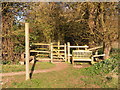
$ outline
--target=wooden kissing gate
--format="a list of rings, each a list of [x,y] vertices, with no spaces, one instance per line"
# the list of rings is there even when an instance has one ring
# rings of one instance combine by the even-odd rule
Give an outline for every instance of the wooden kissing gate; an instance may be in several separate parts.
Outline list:
[[[101,56],[105,56],[105,54],[102,54],[98,55],[98,50],[96,50],[103,47],[101,46],[93,48],[88,48],[88,46],[70,46],[70,42],[67,42],[67,46],[66,44],[60,44],[60,41],[56,42],[48,43],[32,43],[32,47],[31,45],[32,50],[28,49],[30,48],[29,45],[30,47],[29,42],[29,23],[25,23],[25,50],[26,58],[25,56],[26,68],[26,80],[30,79],[29,74],[29,62],[31,54],[32,56],[32,57],[36,58],[32,60],[43,60],[41,61],[49,60],[50,62],[59,61],[66,61],[64,62],[68,61],[70,64],[71,56],[72,58],[72,63],[74,64],[75,61],[89,61],[93,63],[95,58],[97,58]],[[73,48],[76,50],[72,50],[72,54],[71,51],[72,47]],[[93,50],[95,51],[95,55],[93,55]]]

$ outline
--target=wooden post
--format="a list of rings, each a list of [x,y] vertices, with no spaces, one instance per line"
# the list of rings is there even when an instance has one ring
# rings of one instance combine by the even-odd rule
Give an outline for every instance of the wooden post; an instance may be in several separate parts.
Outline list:
[[[94,64],[94,57],[91,57],[91,64]]]
[[[64,54],[65,60],[66,61],[67,61],[66,50],[66,44],[64,44],[64,52],[65,56]]]
[[[67,42],[68,46],[68,61],[70,64],[70,42]]]
[[[95,55],[98,55],[98,50],[96,50]]]
[[[51,54],[51,45],[48,45],[48,50],[50,53],[49,54],[49,58],[51,56],[50,52]]]
[[[95,55],[98,55],[98,50],[96,50],[95,53]],[[96,62],[98,59],[99,58],[95,58]]]
[[[87,48],[84,49],[87,50]],[[86,44],[85,46],[87,46]]]
[[[53,44],[51,42],[51,62],[53,62]]]
[[[26,59],[26,80],[30,79],[29,72],[29,55],[30,57],[29,48],[29,23],[25,23],[25,47]]]
[[[60,48],[60,41],[58,41],[58,55],[60,58],[60,50],[59,52]]]

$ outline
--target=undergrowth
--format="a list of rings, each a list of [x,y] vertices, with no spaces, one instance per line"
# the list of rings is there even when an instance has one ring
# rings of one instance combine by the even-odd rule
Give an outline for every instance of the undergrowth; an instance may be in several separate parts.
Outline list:
[[[114,53],[110,55],[112,56],[108,59],[102,61],[94,64],[92,67],[88,67],[81,70],[83,73],[91,76],[92,75],[96,75],[94,74],[98,75],[102,75],[110,73],[116,73],[118,76],[118,61],[120,58],[119,54],[114,54]]]

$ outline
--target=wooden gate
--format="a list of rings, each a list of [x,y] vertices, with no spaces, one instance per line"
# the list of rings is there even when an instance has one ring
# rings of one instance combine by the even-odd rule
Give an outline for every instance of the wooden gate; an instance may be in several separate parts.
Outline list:
[[[54,42],[50,44],[52,45],[51,46],[52,50],[51,48],[52,52],[51,50],[51,56],[53,61],[66,61],[67,60],[66,49],[66,44],[62,45],[61,46],[60,42]]]
[[[60,42],[54,42],[50,44],[40,43],[33,43],[31,47],[32,49],[33,50],[30,50],[30,52],[34,57],[35,55],[36,59],[42,61],[40,60],[45,61],[52,61],[50,62],[59,61],[66,61],[67,60],[66,49],[66,44],[62,45],[61,46]]]

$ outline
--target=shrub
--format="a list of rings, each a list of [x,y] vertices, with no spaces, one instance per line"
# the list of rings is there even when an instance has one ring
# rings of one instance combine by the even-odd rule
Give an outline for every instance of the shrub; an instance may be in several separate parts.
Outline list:
[[[120,56],[117,54],[113,56],[110,57],[112,58],[107,59],[97,63],[93,64],[93,66],[92,67],[88,67],[84,69],[80,70],[86,75],[86,74],[89,75],[93,75],[91,76],[98,75],[102,75],[107,74],[111,72],[118,74],[118,61],[120,58]]]

